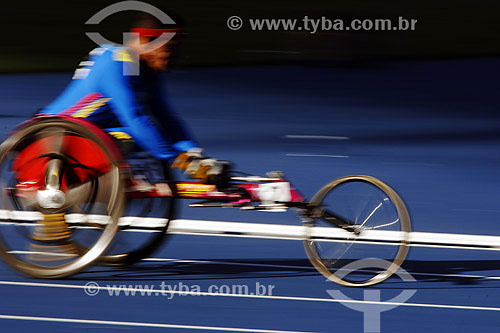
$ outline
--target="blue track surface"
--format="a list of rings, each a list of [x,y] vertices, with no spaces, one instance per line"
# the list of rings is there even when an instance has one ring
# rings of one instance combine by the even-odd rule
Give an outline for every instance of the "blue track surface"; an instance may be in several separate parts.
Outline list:
[[[329,180],[349,174],[368,174],[383,179],[400,193],[410,210],[414,231],[500,235],[500,176],[498,172],[500,139],[499,60],[385,64],[379,67],[348,69],[286,67],[201,69],[170,73],[168,92],[176,109],[187,122],[210,155],[234,161],[240,170],[257,174],[272,170],[283,170],[296,187],[308,197]],[[0,328],[2,332],[37,330],[41,332],[63,332],[71,330],[90,332],[125,329],[143,332],[169,328],[173,331],[208,330],[214,327],[323,332],[363,332],[363,314],[334,301],[326,290],[340,290],[353,299],[363,300],[365,290],[344,288],[324,280],[309,264],[299,241],[175,235],[154,257],[179,260],[148,262],[125,268],[94,267],[70,279],[51,281],[36,280],[23,277],[0,264]],[[500,324],[500,252],[414,248],[403,267],[413,275],[417,282],[403,282],[397,276],[369,290],[380,291],[382,300],[390,299],[406,289],[418,290],[406,304],[381,314],[381,331],[498,332]],[[0,77],[0,132],[4,134],[52,99],[70,79],[70,74],[10,75]],[[212,285],[274,285],[271,297],[188,296],[170,294],[147,296],[110,296],[104,289],[96,296],[87,296],[80,287],[93,280],[102,286],[119,284],[159,286],[163,284],[206,290]],[[298,224],[299,220],[292,214],[251,213],[224,209],[184,209],[180,217],[192,219]],[[32,321],[25,316],[108,321],[102,322]],[[286,135],[342,136],[350,140],[290,138]],[[169,324],[163,327],[132,326],[123,322]],[[372,305],[375,309],[384,310],[384,305]]]

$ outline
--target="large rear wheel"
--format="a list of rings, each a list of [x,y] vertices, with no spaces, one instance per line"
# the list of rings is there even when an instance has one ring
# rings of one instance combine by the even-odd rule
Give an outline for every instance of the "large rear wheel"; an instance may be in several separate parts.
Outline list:
[[[119,154],[107,136],[93,125],[77,120],[73,121],[55,117],[46,117],[34,121],[18,130],[0,146],[0,254],[7,263],[23,274],[38,278],[60,278],[77,273],[97,260],[111,243],[118,227],[118,221],[123,211],[124,197],[124,189]]]
[[[127,199],[126,209],[120,221],[119,232],[110,248],[100,260],[101,264],[119,266],[133,264],[150,256],[165,240],[170,221],[175,218],[177,209],[177,200],[175,195],[176,187],[169,185],[173,179],[170,165],[165,161],[160,161],[144,153],[140,153],[131,156],[127,160],[135,177],[139,175],[144,179],[145,187],[157,184],[161,186],[165,192],[169,192],[170,196],[160,197],[136,198],[131,197]]]

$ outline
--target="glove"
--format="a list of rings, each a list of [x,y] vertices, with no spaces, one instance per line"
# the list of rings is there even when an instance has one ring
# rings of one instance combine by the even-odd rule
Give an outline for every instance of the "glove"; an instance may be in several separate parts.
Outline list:
[[[172,164],[171,166],[174,168],[177,168],[184,171],[188,168],[189,164],[195,160],[199,159],[203,159],[202,150],[201,148],[195,148],[188,151],[179,154]]]
[[[228,172],[231,166],[231,163],[227,161],[221,161],[211,158],[204,157],[201,153],[201,149],[191,150],[180,154],[172,164],[172,167],[174,167],[184,171],[184,173],[189,175],[193,178],[202,180],[205,184],[214,184],[221,187],[225,185],[229,180]]]
[[[215,176],[220,175],[223,171],[223,162],[215,159],[209,158],[203,158],[199,159],[194,159],[187,167],[185,172],[191,176],[196,179],[200,179],[205,181],[211,176]]]

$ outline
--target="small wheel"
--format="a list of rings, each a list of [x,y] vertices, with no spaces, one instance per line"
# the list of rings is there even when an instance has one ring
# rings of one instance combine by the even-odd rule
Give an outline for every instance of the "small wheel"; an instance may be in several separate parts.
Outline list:
[[[315,268],[328,279],[341,285],[353,287],[363,287],[372,285],[382,282],[396,272],[406,257],[409,249],[409,234],[411,227],[409,215],[403,202],[397,193],[386,184],[374,177],[359,175],[340,178],[329,183],[322,188],[315,194],[310,203],[311,215],[305,222],[308,227],[308,237],[304,242],[304,246],[309,259]],[[370,260],[358,261],[366,258],[374,258]]]
[[[165,240],[170,221],[175,218],[177,210],[177,200],[174,195],[170,197],[144,198],[128,198],[124,215],[123,223],[120,223],[119,232],[115,237],[113,243],[104,256],[101,257],[99,263],[103,265],[116,266],[130,265],[146,258],[154,252]],[[138,154],[127,159],[134,175],[140,175],[144,177],[148,184],[167,183],[173,180],[171,170],[169,164],[165,161],[156,160],[150,156],[143,154]],[[174,192],[176,187],[170,186],[170,190]],[[146,223],[139,223],[144,220]],[[133,218],[138,216],[138,220]]]
[[[42,117],[20,128],[0,146],[0,256],[11,266],[23,274],[37,278],[61,278],[77,273],[97,260],[111,243],[118,227],[118,220],[122,213],[124,201],[124,188],[119,154],[107,136],[96,127],[82,120],[66,120],[61,117]]]

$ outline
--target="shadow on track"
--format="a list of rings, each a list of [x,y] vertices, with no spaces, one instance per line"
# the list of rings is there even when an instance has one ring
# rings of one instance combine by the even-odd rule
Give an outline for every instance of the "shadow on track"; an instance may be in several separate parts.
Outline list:
[[[192,280],[235,279],[252,279],[263,278],[320,276],[318,272],[312,267],[307,259],[257,259],[235,260],[218,259],[210,260],[204,260],[150,261],[124,267],[95,267],[72,278],[72,280],[117,281]],[[491,279],[500,268],[500,260],[456,261],[417,261],[411,260],[405,262],[403,268],[409,272],[418,282],[431,283],[442,282],[465,286],[483,286],[487,283],[500,282],[500,279]],[[391,278],[386,282],[402,282],[397,276]]]
[[[500,282],[500,276],[497,281],[490,278],[497,274],[500,268],[500,260],[449,261],[413,261],[409,260],[404,263],[403,268],[407,270],[418,282],[450,282],[456,285],[480,285],[488,282],[495,281]]]
[[[143,280],[147,281],[158,280],[202,280],[225,279],[241,279],[264,278],[287,277],[314,276],[319,274],[309,263],[308,259],[261,259],[231,260],[217,259],[213,260],[204,259],[200,260],[182,260],[165,262],[157,261],[152,261],[144,262],[131,266],[110,268],[108,267],[92,267],[92,269],[79,274],[71,279],[74,280],[117,281],[137,281]]]

